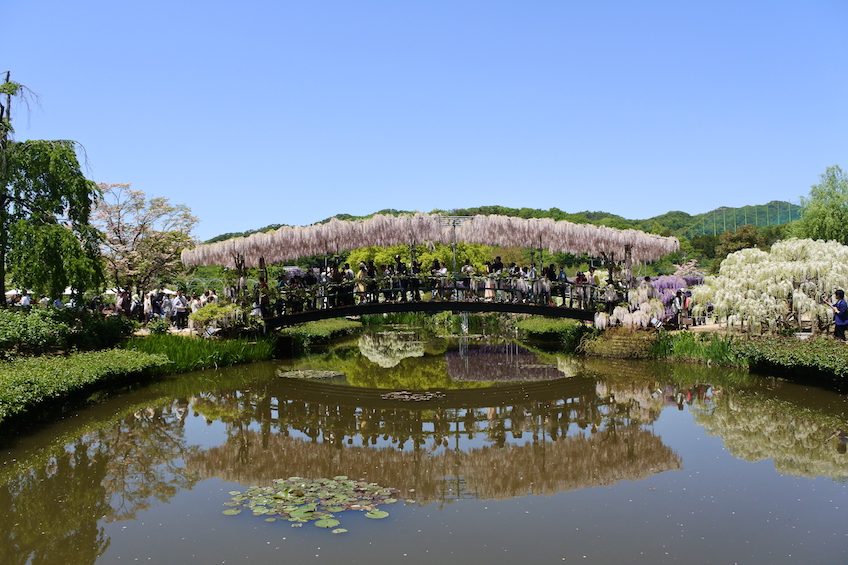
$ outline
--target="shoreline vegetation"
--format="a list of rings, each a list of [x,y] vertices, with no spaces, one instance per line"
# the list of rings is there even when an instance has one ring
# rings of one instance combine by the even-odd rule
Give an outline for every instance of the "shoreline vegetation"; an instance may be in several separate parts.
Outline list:
[[[350,333],[361,327],[402,322],[395,319],[372,317],[361,322],[344,319],[322,320],[284,329],[273,338],[206,339],[169,334],[130,338],[118,348],[54,354],[44,348],[45,338],[31,331],[21,335],[13,351],[39,351],[37,356],[7,355],[0,368],[0,433],[5,434],[19,426],[25,418],[40,419],[102,388],[141,379],[272,359],[280,350],[291,352]],[[802,340],[792,337],[749,337],[730,334],[633,330],[613,328],[602,331],[575,321],[534,317],[517,317],[501,322],[535,339],[556,343],[563,351],[592,356],[623,359],[652,359],[744,368],[757,373],[843,390],[848,369],[848,346],[825,335]],[[441,318],[430,322],[450,326],[459,322],[441,313]],[[492,324],[492,320],[472,320],[471,324]],[[405,322],[427,322],[418,316]],[[7,342],[14,341],[6,331]]]

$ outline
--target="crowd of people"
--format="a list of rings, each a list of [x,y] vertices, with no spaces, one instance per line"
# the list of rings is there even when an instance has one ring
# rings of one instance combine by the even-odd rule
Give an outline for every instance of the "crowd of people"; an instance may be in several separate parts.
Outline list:
[[[189,313],[195,312],[208,303],[213,303],[219,300],[217,293],[214,289],[205,290],[202,294],[187,296],[181,291],[172,292],[161,289],[144,294],[141,299],[137,294],[131,294],[127,291],[118,291],[114,296],[114,301],[104,300],[104,295],[97,295],[86,303],[81,303],[72,298],[66,304],[60,297],[52,300],[43,293],[36,302],[28,291],[11,294],[7,299],[7,305],[29,311],[34,307],[63,309],[68,308],[79,310],[85,309],[91,312],[98,312],[104,315],[116,315],[125,316],[146,323],[156,319],[166,320],[170,326],[180,330],[190,328]]]
[[[573,277],[568,276],[563,265],[556,266],[552,264],[539,268],[535,262],[522,266],[512,263],[506,266],[499,256],[478,268],[467,259],[456,273],[449,271],[445,263],[434,259],[427,268],[418,261],[404,262],[396,255],[393,263],[376,265],[373,261],[360,262],[354,270],[349,263],[332,263],[324,268],[313,268],[289,277],[280,275],[277,280],[277,298],[272,304],[265,281],[259,281],[254,314],[265,316],[309,310],[378,302],[401,302],[435,300],[507,302],[556,306],[555,298],[560,298],[559,305],[577,308],[588,308],[597,300],[603,301],[608,290],[606,281],[602,289],[602,282],[591,266],[587,272],[577,271]]]

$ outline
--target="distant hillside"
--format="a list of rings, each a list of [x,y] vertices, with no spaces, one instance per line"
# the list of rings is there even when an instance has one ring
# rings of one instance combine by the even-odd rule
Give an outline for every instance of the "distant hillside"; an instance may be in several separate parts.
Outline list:
[[[683,211],[672,211],[646,220],[631,220],[606,212],[588,212],[568,213],[556,208],[545,210],[529,208],[510,208],[499,206],[486,206],[447,210],[435,209],[431,213],[460,216],[489,215],[494,214],[527,218],[551,218],[558,221],[565,220],[575,223],[586,223],[624,229],[632,228],[652,233],[690,238],[701,235],[718,235],[727,231],[736,231],[737,227],[744,225],[769,226],[782,225],[800,218],[801,206],[783,201],[773,201],[766,204],[736,208],[724,207],[693,216]],[[377,214],[397,216],[414,212],[391,209],[385,209],[366,216],[354,216],[347,214],[338,214],[316,223],[325,223],[332,219],[349,220],[365,219]],[[282,224],[273,224],[251,231],[221,234],[207,241],[209,243],[247,236],[253,233],[273,231],[279,228]]]

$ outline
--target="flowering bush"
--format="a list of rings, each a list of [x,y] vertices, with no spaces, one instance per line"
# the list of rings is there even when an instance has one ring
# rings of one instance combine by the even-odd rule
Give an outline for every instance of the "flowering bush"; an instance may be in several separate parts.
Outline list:
[[[834,290],[848,286],[848,247],[836,242],[791,239],[773,244],[770,253],[754,248],[744,249],[731,254],[722,262],[718,276],[706,278],[704,283],[693,291],[696,312],[701,312],[707,303],[713,303],[716,316],[727,317],[729,321],[744,321],[766,325],[774,332],[800,323],[801,316],[807,316],[811,319],[829,322],[832,318],[832,309],[822,302],[822,296],[830,298]]]

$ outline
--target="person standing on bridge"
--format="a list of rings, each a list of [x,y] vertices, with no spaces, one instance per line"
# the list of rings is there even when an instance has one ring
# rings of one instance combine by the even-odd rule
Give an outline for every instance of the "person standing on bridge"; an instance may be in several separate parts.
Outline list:
[[[401,259],[400,255],[395,255],[395,262],[394,271],[398,281],[397,285],[398,293],[398,298],[400,302],[407,302],[408,276],[408,270],[406,264]]]

